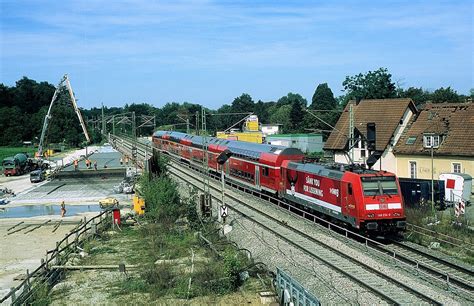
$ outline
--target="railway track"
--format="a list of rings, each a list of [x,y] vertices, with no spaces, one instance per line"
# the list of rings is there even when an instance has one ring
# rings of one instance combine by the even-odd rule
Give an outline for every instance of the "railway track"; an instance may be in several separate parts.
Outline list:
[[[438,301],[432,298],[424,293],[417,290],[365,263],[356,259],[333,246],[317,239],[292,226],[285,223],[271,215],[248,204],[237,196],[227,193],[226,197],[231,200],[234,204],[226,203],[231,209],[267,230],[284,241],[290,244],[342,274],[353,281],[375,293],[390,304],[403,304],[426,303],[430,304],[441,305]],[[184,180],[200,190],[202,187],[202,182],[196,179],[196,175],[191,175],[187,171],[183,170],[182,166],[172,162],[169,172],[179,179]],[[216,182],[212,182],[210,187],[212,196],[215,200],[220,201],[220,189]]]
[[[374,247],[391,255],[397,257],[403,261],[423,270],[441,280],[447,280],[447,284],[452,284],[471,292],[474,292],[474,271],[472,268],[464,267],[442,258],[436,256],[403,242],[392,241],[390,245],[374,245]]]
[[[473,300],[473,290],[472,284],[473,274],[472,270],[467,269],[450,262],[443,260],[423,251],[414,249],[406,245],[394,243],[387,246],[371,240],[370,246],[375,249],[391,256],[392,257],[402,261],[412,267],[416,268],[416,271],[423,271],[438,280],[445,281],[451,289],[455,288],[460,289],[467,294],[469,300]],[[152,148],[150,144],[135,143],[139,155],[144,158],[151,155]],[[232,184],[239,189],[251,194],[257,198],[265,198],[274,203],[281,204],[279,199],[266,195],[256,195],[255,191],[246,190],[240,186],[236,186]],[[131,154],[132,150],[132,144],[125,140],[124,147],[125,151]],[[314,217],[313,220],[314,222],[319,217]],[[285,202],[284,205],[289,206]],[[366,243],[368,246],[368,239]],[[332,226],[337,227],[337,225]]]

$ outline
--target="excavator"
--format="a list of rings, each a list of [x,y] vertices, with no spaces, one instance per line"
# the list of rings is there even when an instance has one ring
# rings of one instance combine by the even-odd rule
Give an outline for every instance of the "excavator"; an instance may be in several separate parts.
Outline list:
[[[51,112],[53,105],[57,98],[59,92],[62,86],[66,86],[73,106],[76,113],[80,122],[81,126],[87,142],[88,143],[90,142],[90,138],[80,111],[77,105],[71,85],[67,74],[65,74],[59,83],[54,93],[47,113],[45,117],[42,130],[37,154],[36,154],[38,158],[45,158],[45,153],[43,148],[44,144],[44,140],[46,135],[46,131],[48,130],[48,125],[51,118]]]

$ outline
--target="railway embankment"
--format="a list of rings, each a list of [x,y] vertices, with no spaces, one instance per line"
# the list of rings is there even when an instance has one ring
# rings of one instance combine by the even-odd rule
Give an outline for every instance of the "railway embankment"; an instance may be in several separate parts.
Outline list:
[[[69,271],[63,280],[53,288],[50,294],[43,297],[44,300],[53,304],[76,303],[106,303],[121,304],[125,303],[144,304],[154,303],[163,304],[247,304],[256,305],[262,303],[261,295],[267,296],[271,286],[271,278],[267,277],[265,267],[252,261],[247,252],[237,249],[235,245],[220,235],[213,222],[208,222],[197,215],[196,195],[192,191],[185,197],[177,191],[178,185],[163,175],[150,181],[144,178],[140,183],[140,187],[147,204],[147,212],[144,218],[129,219],[113,230],[105,231],[95,239],[83,245],[84,257],[74,263],[78,270]],[[272,301],[263,299],[263,304]]]

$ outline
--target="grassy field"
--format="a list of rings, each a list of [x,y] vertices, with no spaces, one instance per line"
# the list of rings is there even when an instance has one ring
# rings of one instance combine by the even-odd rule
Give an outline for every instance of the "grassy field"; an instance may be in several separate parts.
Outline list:
[[[26,152],[27,153],[32,157],[34,156],[35,150],[34,148],[30,147],[0,147],[0,162],[3,161],[4,158],[8,157],[13,156],[18,153],[22,153]],[[0,163],[0,165],[0,170],[2,167]]]

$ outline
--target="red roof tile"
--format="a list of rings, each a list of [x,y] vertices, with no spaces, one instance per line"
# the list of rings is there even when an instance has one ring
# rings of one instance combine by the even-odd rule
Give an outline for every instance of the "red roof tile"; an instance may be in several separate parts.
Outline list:
[[[361,100],[357,106],[354,100],[349,102],[339,119],[334,130],[330,135],[324,147],[325,150],[345,150],[348,143],[349,136],[349,106],[352,102],[354,115],[354,126],[362,135],[367,136],[367,123],[372,122],[376,123],[376,149],[382,151],[386,148],[400,123],[407,108],[411,108],[413,112],[416,112],[416,107],[411,99],[375,99],[371,100]]]
[[[474,107],[473,103],[441,103],[439,104],[427,104],[407,129],[399,140],[394,149],[395,154],[417,154],[425,155],[430,154],[430,148],[423,148],[423,134],[433,133],[442,136],[439,148],[435,149],[435,155],[464,156],[474,156]],[[414,142],[411,144],[406,144],[409,137]]]

